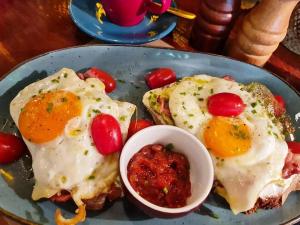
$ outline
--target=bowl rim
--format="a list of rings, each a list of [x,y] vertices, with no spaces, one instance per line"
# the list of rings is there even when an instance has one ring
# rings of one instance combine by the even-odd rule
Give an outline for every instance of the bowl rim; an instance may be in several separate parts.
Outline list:
[[[134,198],[140,202],[144,205],[152,209],[163,213],[174,214],[188,212],[196,208],[203,203],[209,194],[212,188],[214,179],[214,170],[213,163],[211,157],[206,148],[201,141],[196,138],[195,136],[181,128],[175,126],[169,125],[155,125],[146,128],[136,133],[131,137],[129,139],[124,146],[121,152],[120,157],[120,164],[119,168],[122,181],[126,188]],[[133,143],[134,143],[136,139],[143,137],[145,132],[151,132],[155,135],[157,129],[163,129],[172,130],[173,132],[177,132],[181,133],[185,135],[193,141],[197,143],[201,150],[199,154],[203,154],[208,163],[208,167],[206,170],[208,179],[204,186],[205,186],[204,190],[200,196],[192,203],[180,208],[170,208],[158,206],[150,202],[142,197],[135,191],[131,185],[128,180],[127,173],[127,165],[124,165],[124,157],[128,151],[125,150]]]

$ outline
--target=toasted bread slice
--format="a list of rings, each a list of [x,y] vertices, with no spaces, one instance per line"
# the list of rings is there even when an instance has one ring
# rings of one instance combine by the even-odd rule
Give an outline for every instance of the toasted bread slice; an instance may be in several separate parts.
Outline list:
[[[174,122],[171,113],[165,113],[166,109],[162,110],[161,102],[156,99],[164,99],[163,107],[163,108],[167,108],[164,104],[168,104],[169,98],[177,83],[149,91],[144,95],[143,99],[143,103],[149,112],[152,116],[156,124],[165,124],[174,125]],[[256,202],[253,208],[245,212],[246,214],[250,214],[254,212],[258,209],[269,209],[279,207],[283,205],[287,198],[290,193],[297,190],[300,190],[300,174],[292,175],[291,181],[289,185],[282,189],[282,191],[270,196],[264,197],[259,197]],[[271,114],[275,117],[276,106],[278,108],[276,101],[274,107],[274,99],[273,95],[268,88],[261,84],[257,83],[252,83],[248,85],[245,85],[245,89],[253,94],[257,98],[264,103],[265,107],[269,109],[270,114]],[[277,123],[280,123],[282,133],[293,134],[294,130],[290,118],[284,111],[277,120]]]

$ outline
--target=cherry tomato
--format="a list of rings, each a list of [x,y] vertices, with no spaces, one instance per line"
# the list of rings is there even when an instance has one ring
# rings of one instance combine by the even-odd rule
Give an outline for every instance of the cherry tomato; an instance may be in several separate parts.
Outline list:
[[[300,142],[287,142],[288,146],[288,147],[291,151],[292,153],[296,154],[300,154]]]
[[[86,78],[97,78],[101,80],[104,84],[105,85],[105,89],[106,93],[109,93],[113,91],[116,87],[116,82],[112,76],[106,72],[95,67],[92,67],[83,74],[83,77]],[[82,77],[81,73],[79,76],[80,77]]]
[[[72,198],[71,194],[67,191],[62,191],[60,195],[56,194],[51,197],[50,198],[51,201],[56,202],[66,202]]]
[[[243,102],[241,98],[237,95],[236,94],[223,92],[224,93],[220,93],[212,95],[208,98],[208,112],[215,116],[221,116],[232,117],[237,116],[243,112],[246,106]]]
[[[276,101],[275,105],[274,106],[275,116],[281,116],[284,112],[285,114],[286,109],[285,108],[285,103],[283,97],[279,95],[274,95],[274,97]],[[277,103],[279,104],[276,104]]]
[[[130,137],[137,132],[145,128],[153,125],[153,122],[148,120],[142,119],[138,119],[140,120],[131,121],[130,126],[129,124],[128,134],[128,138]]]
[[[117,120],[112,116],[108,114],[98,114],[93,120],[91,126],[91,132],[94,143],[97,149],[101,154],[106,155],[116,152],[121,151],[121,150],[123,146],[122,136],[120,126]]]
[[[22,139],[14,135],[10,134],[5,134],[7,133],[0,132],[0,163],[4,164],[13,162],[14,161],[20,158],[27,148]]]
[[[230,75],[224,75],[223,78],[224,79],[228,81],[235,81],[235,79]]]
[[[176,81],[176,74],[172,69],[168,68],[160,68],[150,72],[150,73],[146,75],[145,79],[147,84],[150,89],[153,89],[165,86],[166,85],[172,83]]]

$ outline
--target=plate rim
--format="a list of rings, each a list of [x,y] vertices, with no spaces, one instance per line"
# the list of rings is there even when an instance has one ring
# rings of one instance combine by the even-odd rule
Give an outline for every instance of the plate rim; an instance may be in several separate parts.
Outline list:
[[[174,22],[165,30],[157,35],[154,36],[147,39],[142,39],[138,41],[134,41],[134,40],[129,42],[125,42],[118,40],[114,39],[106,38],[102,36],[98,36],[96,33],[92,32],[85,27],[80,24],[78,20],[74,17],[74,13],[72,10],[73,0],[70,0],[69,3],[68,8],[69,14],[71,18],[73,23],[83,32],[90,36],[91,37],[96,38],[94,39],[105,41],[110,43],[127,45],[138,44],[143,44],[147,43],[164,38],[166,36],[173,31],[176,26],[178,20],[175,15],[174,17],[176,18]],[[172,0],[173,3],[176,4],[176,3]]]
[[[112,44],[86,44],[82,45],[78,45],[64,48],[57,49],[43,53],[27,59],[19,63],[12,68],[7,72],[2,75],[0,79],[0,83],[7,77],[22,66],[36,59],[43,57],[47,55],[72,49],[82,48],[97,47],[109,48],[108,47],[142,48],[165,50],[197,54],[204,55],[208,55],[216,57],[228,59],[234,61],[251,66],[257,69],[262,70],[272,75],[284,83],[300,97],[300,92],[288,82],[278,75],[264,68],[235,59],[227,56],[215,54],[213,53],[197,52],[189,50],[184,50],[167,47],[156,47],[140,45],[134,45]],[[40,224],[18,216],[0,207],[0,212],[12,219],[18,222],[24,223],[30,225],[40,225]],[[299,215],[291,219],[280,224],[281,225],[292,225],[300,221],[300,212]]]

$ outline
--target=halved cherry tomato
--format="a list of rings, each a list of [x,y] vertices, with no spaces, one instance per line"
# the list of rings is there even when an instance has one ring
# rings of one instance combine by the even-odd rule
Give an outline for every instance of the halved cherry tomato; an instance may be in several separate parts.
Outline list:
[[[22,139],[14,135],[1,132],[0,133],[0,163],[4,164],[13,162],[14,161],[20,158],[27,148]]]
[[[275,116],[281,116],[284,112],[285,114],[286,109],[285,108],[285,103],[283,97],[279,95],[274,95],[274,97],[276,101],[276,103],[277,103],[279,104],[275,104],[274,107]]]
[[[208,98],[208,104],[207,102],[209,114],[210,113],[215,116],[221,116],[232,117],[237,116],[243,112],[246,106],[243,102],[243,100],[237,95],[232,93],[222,92],[224,93],[220,93],[212,95]]]
[[[67,191],[62,191],[59,196],[59,194],[56,194],[51,197],[50,198],[51,201],[56,202],[66,202],[72,198],[71,194]]]
[[[123,146],[122,136],[120,126],[117,120],[112,116],[108,114],[98,114],[93,120],[91,126],[91,132],[94,143],[97,149],[101,154],[106,155],[116,152],[121,151],[121,150]]]
[[[147,74],[145,78],[147,84],[150,89],[153,89],[165,86],[166,85],[172,83],[176,81],[176,72],[169,68],[160,68],[155,70],[154,70]]]
[[[95,67],[92,67],[84,73],[83,72],[83,77],[86,78],[97,78],[101,80],[104,84],[105,85],[105,89],[106,93],[109,93],[113,91],[116,87],[116,82],[112,76],[106,72]],[[80,74],[79,76],[81,79],[82,75],[82,74]]]
[[[224,75],[223,78],[224,79],[228,81],[235,81],[235,79],[230,75]]]
[[[137,132],[145,128],[153,125],[153,122],[148,120],[143,119],[139,119],[137,120],[131,121],[130,126],[129,124],[128,134],[128,138],[130,137]]]
[[[292,153],[296,154],[300,154],[300,142],[296,142],[292,141],[294,142],[287,142],[288,146],[288,147]]]

